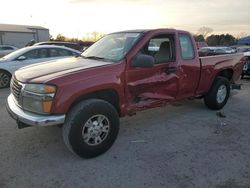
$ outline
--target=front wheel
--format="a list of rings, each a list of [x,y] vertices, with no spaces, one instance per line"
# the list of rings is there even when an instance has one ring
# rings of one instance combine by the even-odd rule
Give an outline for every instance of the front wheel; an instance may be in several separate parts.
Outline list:
[[[66,145],[72,152],[84,158],[91,158],[100,155],[105,152],[111,147],[115,140],[118,134],[119,130],[119,117],[117,112],[115,108],[109,103],[105,101],[97,99],[88,99],[90,100],[83,101],[78,104],[71,110],[67,116],[65,124],[63,126],[63,138]]]
[[[228,99],[230,94],[230,85],[229,80],[223,77],[217,77],[214,82],[209,92],[205,95],[204,100],[205,103],[207,107],[213,110],[218,110],[224,107],[227,102]]]
[[[11,78],[11,76],[8,72],[1,70],[0,71],[0,89],[3,88],[9,87]]]

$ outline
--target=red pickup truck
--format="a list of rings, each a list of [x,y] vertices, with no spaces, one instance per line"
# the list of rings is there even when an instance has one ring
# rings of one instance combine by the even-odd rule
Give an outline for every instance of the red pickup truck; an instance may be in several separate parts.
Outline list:
[[[30,66],[19,70],[13,75],[11,83],[11,93],[7,100],[7,109],[9,113],[17,122],[19,128],[30,126],[40,126],[63,125],[63,136],[66,146],[74,153],[85,158],[89,158],[97,156],[108,150],[114,142],[118,134],[119,128],[119,117],[133,114],[137,111],[162,106],[175,101],[190,98],[203,98],[207,107],[214,110],[221,109],[227,102],[230,91],[230,85],[239,80],[244,64],[243,54],[222,55],[199,58],[193,37],[188,32],[174,29],[159,29],[155,30],[136,30],[113,33],[105,36],[85,51],[81,56]]]

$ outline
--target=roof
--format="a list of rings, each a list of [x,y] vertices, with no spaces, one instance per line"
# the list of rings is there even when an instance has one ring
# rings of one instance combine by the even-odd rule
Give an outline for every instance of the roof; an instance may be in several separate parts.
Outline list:
[[[238,42],[238,44],[248,44],[249,46],[250,42],[250,36],[246,36],[248,37],[241,38]]]
[[[11,32],[20,32],[31,33],[35,32],[32,30],[36,29],[43,30],[47,30],[49,29],[40,26],[36,26],[20,25],[4,24],[0,24],[0,31]]]
[[[37,45],[50,44],[70,44],[79,45],[79,44],[75,42],[71,42],[57,41],[44,41],[46,42],[41,42],[34,44]]]
[[[51,45],[36,45],[38,46],[32,45],[34,46],[23,47],[26,49],[33,49],[48,48],[56,48],[65,49],[79,53],[82,53],[80,51],[70,48],[69,48],[65,46]]]
[[[159,28],[155,29],[142,29],[132,30],[128,30],[116,32],[113,33],[145,33],[153,31],[160,31],[158,32],[164,31],[177,32],[175,31],[180,32],[185,32],[185,31],[173,29],[171,28]]]

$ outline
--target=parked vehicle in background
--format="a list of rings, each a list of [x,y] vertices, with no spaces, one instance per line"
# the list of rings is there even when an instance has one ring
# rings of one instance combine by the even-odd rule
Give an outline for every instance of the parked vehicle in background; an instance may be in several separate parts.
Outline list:
[[[205,41],[203,42],[196,42],[196,46],[199,51],[200,48],[207,47],[208,47],[208,45]]]
[[[214,47],[208,46],[210,47],[204,47],[199,49],[198,51],[200,56],[210,56],[215,55],[228,54],[235,53],[236,51],[236,50],[230,47]]]
[[[43,46],[36,46],[26,47],[15,51],[7,55],[0,59],[0,88],[4,88],[9,86],[12,74],[18,69],[25,66],[33,64],[51,60],[63,58],[70,56],[75,56],[80,55],[81,52],[73,49],[61,46],[45,45]]]
[[[221,50],[222,52],[227,54],[236,53],[236,50],[230,47],[217,47],[217,50]],[[216,52],[216,51],[215,50],[215,52]]]
[[[250,76],[250,50],[249,52],[245,52],[244,54],[245,58],[245,63],[243,68],[242,77],[242,79],[245,75]]]
[[[18,70],[12,77],[11,88],[11,93],[7,100],[7,109],[12,118],[17,120],[18,127],[63,125],[63,139],[69,150],[82,157],[89,158],[98,156],[108,150],[115,141],[119,131],[119,117],[134,114],[138,111],[162,106],[175,101],[190,98],[204,98],[204,102],[209,109],[218,110],[224,107],[229,97],[231,84],[235,84],[240,78],[243,67],[243,54],[232,54],[199,58],[195,42],[190,33],[184,31],[171,29],[158,29],[154,30],[138,30],[113,33],[105,36],[94,44],[79,56],[65,59],[54,62],[53,61]]]
[[[248,47],[238,47],[237,50],[238,53],[250,52],[250,46],[246,46]]]
[[[54,41],[48,41],[46,42],[41,42],[34,44],[34,46],[45,45],[52,45],[63,46],[73,49],[80,51],[81,51],[83,50],[81,46],[80,45],[80,44],[72,42],[68,42]]]
[[[80,41],[79,43],[82,49],[82,51],[84,51],[90,47],[90,46],[94,44],[94,42],[92,41]]]
[[[15,47],[10,45],[0,45],[0,58],[18,49],[18,48]]]
[[[214,53],[215,52],[217,54],[229,54],[234,53],[237,51],[230,47],[215,47]]]

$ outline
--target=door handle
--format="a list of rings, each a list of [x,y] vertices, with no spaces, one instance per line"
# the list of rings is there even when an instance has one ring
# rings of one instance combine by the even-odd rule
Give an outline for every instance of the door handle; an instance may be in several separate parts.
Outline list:
[[[177,67],[169,67],[166,69],[166,73],[170,74],[171,73],[175,73],[177,71]]]

